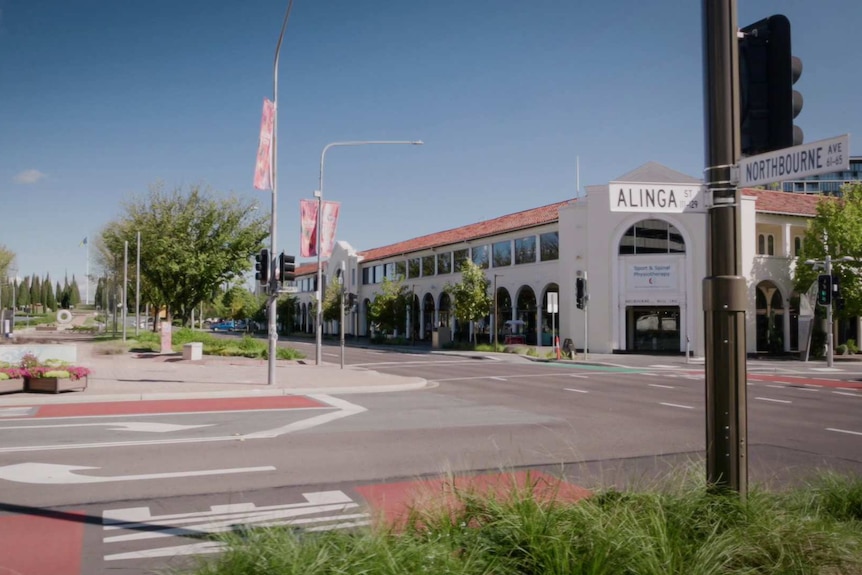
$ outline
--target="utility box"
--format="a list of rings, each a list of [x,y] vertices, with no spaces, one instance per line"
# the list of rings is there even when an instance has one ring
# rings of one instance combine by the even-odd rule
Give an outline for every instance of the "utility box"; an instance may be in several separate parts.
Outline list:
[[[183,360],[189,360],[194,361],[202,359],[202,342],[191,342],[183,345]]]
[[[162,321],[160,324],[160,353],[164,354],[169,353],[173,353],[172,344],[172,327],[170,322],[166,321]]]
[[[432,349],[440,349],[452,342],[451,329],[447,326],[441,326],[432,332]]]

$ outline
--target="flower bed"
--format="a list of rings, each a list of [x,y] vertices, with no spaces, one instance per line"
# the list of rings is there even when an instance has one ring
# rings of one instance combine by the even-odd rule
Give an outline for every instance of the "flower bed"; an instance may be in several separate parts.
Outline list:
[[[24,390],[24,370],[19,368],[7,367],[0,367],[0,393],[6,393],[19,392]]]
[[[63,391],[78,390],[85,390],[87,386],[87,380],[90,370],[84,367],[73,366],[51,367],[39,366],[26,369],[25,390],[32,392],[40,392],[59,393]]]

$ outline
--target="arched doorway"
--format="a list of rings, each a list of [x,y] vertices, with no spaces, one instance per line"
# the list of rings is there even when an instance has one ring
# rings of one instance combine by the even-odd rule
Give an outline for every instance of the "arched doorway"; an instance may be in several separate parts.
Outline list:
[[[537,303],[535,294],[533,290],[530,286],[522,286],[518,293],[515,314],[515,319],[522,321],[527,345],[537,345]]]
[[[498,335],[498,341],[503,342],[508,332],[511,332],[511,324],[505,323],[512,319],[512,303],[511,296],[506,288],[502,287],[498,287],[496,295],[496,324],[495,328]]]
[[[422,309],[421,334],[421,339],[426,340],[430,340],[432,331],[434,326],[434,311],[435,313],[434,298],[430,293],[426,293],[423,299]]]
[[[451,327],[451,299],[448,293],[444,292],[440,295],[440,299],[438,315],[438,320],[439,326],[444,326]]]
[[[767,280],[759,283],[756,288],[756,350],[759,352],[780,353],[784,351],[784,299],[779,288],[771,281]]]
[[[551,283],[545,288],[542,299],[541,314],[542,312],[541,341],[540,345],[545,346],[549,346],[553,345],[552,335],[552,331],[558,335],[560,323],[559,310],[559,288],[557,283]],[[548,312],[548,293],[557,294],[557,298],[558,304],[557,309],[557,313],[553,314]]]

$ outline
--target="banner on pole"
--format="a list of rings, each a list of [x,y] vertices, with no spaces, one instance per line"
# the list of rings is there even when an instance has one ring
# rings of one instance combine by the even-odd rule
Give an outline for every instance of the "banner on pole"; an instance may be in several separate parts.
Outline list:
[[[317,247],[318,233],[320,233],[321,257],[326,258],[330,257],[334,247],[337,225],[340,209],[340,202],[328,201],[322,202],[321,208],[323,221],[322,226],[318,227],[318,200],[300,200],[301,229],[300,248],[300,257],[307,257],[317,256]]]
[[[317,247],[317,200],[300,200],[301,231],[300,246],[300,257],[311,257],[317,254],[316,245]]]
[[[331,256],[334,247],[337,224],[340,208],[340,202],[324,201],[322,207],[323,212],[322,217],[323,221],[322,225],[321,246],[322,257],[327,258]]]
[[[254,188],[262,190],[272,190],[272,146],[275,104],[268,99],[264,99],[263,109],[260,132],[259,146],[255,168],[254,181]]]

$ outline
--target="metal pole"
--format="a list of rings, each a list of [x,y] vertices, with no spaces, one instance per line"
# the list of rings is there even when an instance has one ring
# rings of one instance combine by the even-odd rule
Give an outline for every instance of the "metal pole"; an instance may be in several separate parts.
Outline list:
[[[494,274],[494,309],[493,326],[494,332],[493,337],[494,351],[497,352],[498,338],[498,307],[497,284],[497,280],[498,274]]]
[[[353,141],[335,142],[325,145],[321,153],[320,161],[318,190],[314,191],[318,201],[316,235],[317,271],[317,289],[316,293],[317,307],[315,318],[316,342],[315,364],[320,366],[322,353],[322,307],[323,293],[321,247],[322,243],[321,238],[323,229],[322,212],[325,155],[330,148],[338,146],[385,145],[423,145],[423,141],[388,141]]]
[[[267,384],[272,386],[276,381],[276,373],[277,345],[278,337],[276,319],[276,307],[278,295],[278,282],[275,274],[278,259],[276,251],[277,241],[277,140],[278,114],[278,69],[280,49],[291,11],[293,0],[289,0],[280,32],[275,52],[273,71],[273,123],[271,167],[272,178],[270,244],[269,281],[269,291],[267,303],[268,357]]]
[[[737,11],[737,0],[702,0],[703,21],[705,170],[708,195],[712,196],[707,228],[707,271],[703,284],[705,328],[706,422],[706,453],[707,481],[712,489],[736,491],[742,499],[747,495],[747,425],[745,337],[746,283],[741,274],[741,242],[739,192],[732,181],[731,170],[740,158]]]
[[[140,253],[141,247],[141,236],[140,232],[137,232],[136,273],[136,316],[135,335],[138,336],[140,323],[140,283],[141,257]]]
[[[341,261],[341,279],[340,302],[340,319],[339,323],[340,327],[341,369],[344,369],[345,345],[345,329],[344,322],[345,318],[344,309],[345,281],[346,283],[345,268],[345,262]]]
[[[123,341],[126,341],[127,337],[127,292],[128,258],[128,241],[124,241],[124,262],[123,279],[122,302],[122,317],[123,327],[122,331],[123,335]]]
[[[830,277],[830,284],[829,303],[826,307],[826,313],[827,333],[826,337],[827,355],[827,367],[833,367],[834,363],[834,351],[833,328],[833,301],[835,294],[832,285],[832,263],[831,254],[825,255],[825,274]]]

